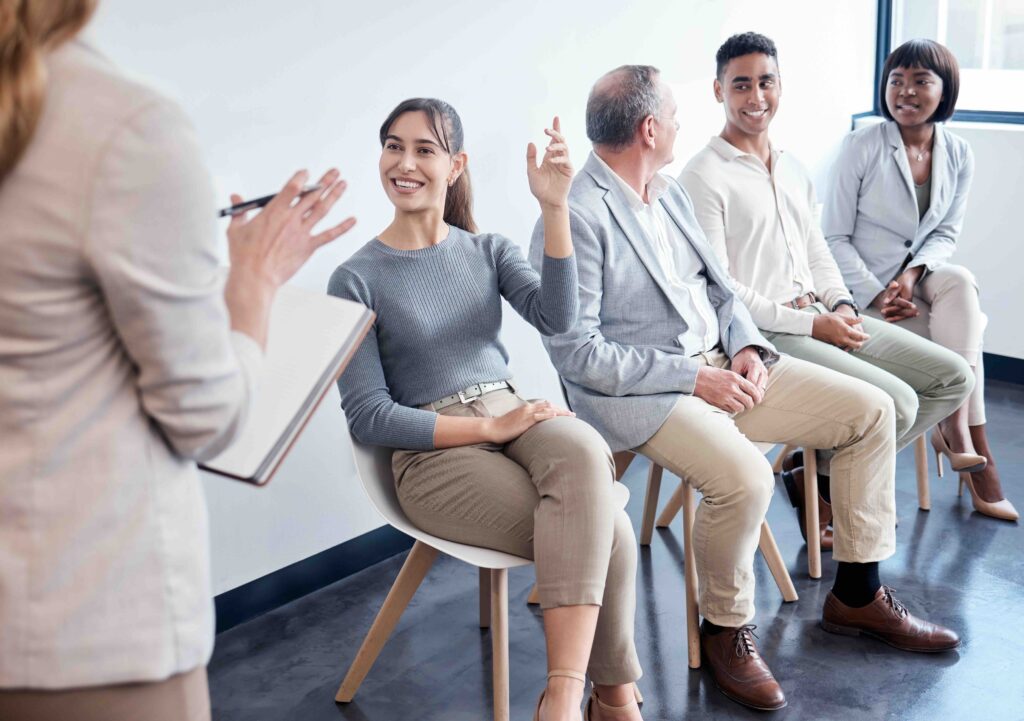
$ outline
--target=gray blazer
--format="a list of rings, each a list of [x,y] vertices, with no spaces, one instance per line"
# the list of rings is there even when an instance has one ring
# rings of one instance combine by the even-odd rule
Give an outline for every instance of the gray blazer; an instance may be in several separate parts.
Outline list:
[[[563,380],[571,408],[604,436],[614,451],[636,448],[653,436],[670,413],[680,394],[692,394],[701,362],[683,354],[679,341],[689,326],[672,302],[668,280],[659,264],[652,241],[645,234],[615,181],[593,154],[574,180],[569,198],[572,236],[578,265],[580,308],[576,326],[567,333],[543,338],[545,347]],[[758,346],[769,364],[779,358],[773,346],[759,333],[746,308],[732,290],[731,283],[697,223],[689,197],[674,179],[669,179],[670,189],[660,200],[705,265],[710,300],[717,313],[722,347],[730,357],[748,345]],[[544,249],[543,224],[539,220],[532,236],[530,260],[539,269]]]
[[[846,137],[833,170],[823,216],[824,233],[846,282],[858,304],[866,307],[902,269],[909,252],[912,257],[906,267],[924,266],[931,271],[944,264],[954,252],[961,229],[974,167],[973,153],[965,140],[936,125],[932,156],[932,188],[929,208],[920,220],[909,164],[897,124],[893,120],[854,131]]]

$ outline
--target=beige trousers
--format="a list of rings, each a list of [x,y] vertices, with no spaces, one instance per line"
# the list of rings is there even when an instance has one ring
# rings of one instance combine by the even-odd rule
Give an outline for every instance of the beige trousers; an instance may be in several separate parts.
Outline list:
[[[0,719],[7,721],[168,721],[209,721],[211,717],[206,668],[201,667],[159,682],[133,683],[61,690],[0,690]]]
[[[608,445],[591,426],[573,417],[559,417],[538,423],[505,446],[488,443],[429,451],[396,451],[392,459],[399,501],[410,520],[426,532],[449,540],[494,549],[534,560],[542,608],[585,604],[601,606],[588,671],[595,684],[615,685],[634,681],[642,675],[634,643],[636,543],[629,517],[613,501],[614,465]],[[490,392],[472,402],[443,408],[440,414],[482,418],[501,416],[526,402],[508,389]]]
[[[956,353],[895,324],[870,317],[862,317],[863,330],[871,337],[860,349],[847,352],[831,344],[809,336],[780,333],[764,333],[779,351],[865,381],[885,391],[895,402],[897,451],[960,407],[970,394],[975,382],[972,370],[966,361]],[[828,312],[821,302],[805,307],[804,312],[820,314]]]
[[[720,626],[740,626],[754,616],[753,556],[758,546],[760,528],[775,486],[770,463],[752,442],[788,443],[818,449],[833,449],[831,476],[835,561],[868,562],[884,560],[895,551],[895,500],[894,496],[895,414],[892,400],[885,392],[861,380],[785,355],[771,368],[763,401],[752,409],[733,416],[692,395],[682,396],[665,422],[637,451],[674,472],[703,495],[696,513],[693,540],[699,584],[699,604],[703,617]],[[706,364],[729,368],[729,359],[718,350],[702,355]]]
[[[986,421],[984,399],[983,338],[987,317],[981,310],[977,283],[972,273],[961,265],[947,264],[928,272],[914,290],[914,301],[922,314],[896,324],[953,351],[965,359],[974,370],[975,382],[974,389],[968,399],[968,425],[983,425]],[[876,318],[880,316],[873,307],[866,312]]]

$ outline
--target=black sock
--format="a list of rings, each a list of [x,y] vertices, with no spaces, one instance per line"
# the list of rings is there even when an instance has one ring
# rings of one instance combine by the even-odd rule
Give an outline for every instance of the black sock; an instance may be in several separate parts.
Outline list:
[[[878,562],[858,563],[839,562],[832,593],[846,606],[857,608],[863,607],[871,603],[881,585],[879,577]]]
[[[725,630],[725,627],[718,626],[703,618],[701,625],[701,629],[704,634],[713,636],[718,634]]]
[[[819,493],[825,501],[827,503],[831,504],[830,489],[830,477],[819,473],[817,476],[818,487]]]

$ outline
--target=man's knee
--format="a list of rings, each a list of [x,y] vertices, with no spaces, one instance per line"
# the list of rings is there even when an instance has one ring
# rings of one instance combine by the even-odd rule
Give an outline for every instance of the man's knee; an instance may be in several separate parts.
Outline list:
[[[721,458],[718,470],[719,480],[704,495],[704,500],[712,505],[729,507],[760,523],[769,505],[774,489],[774,475],[767,458],[751,445],[747,452],[734,454],[727,458]]]
[[[896,437],[902,437],[916,421],[920,402],[917,392],[908,384],[901,381],[887,390],[892,401],[895,420]]]

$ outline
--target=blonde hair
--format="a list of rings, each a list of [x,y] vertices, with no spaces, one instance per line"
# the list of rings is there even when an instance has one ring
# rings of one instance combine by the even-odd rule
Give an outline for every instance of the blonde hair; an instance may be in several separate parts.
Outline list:
[[[98,0],[0,0],[0,182],[12,171],[32,138],[41,114],[46,91],[47,74],[44,62],[45,54],[76,35],[90,18]]]

